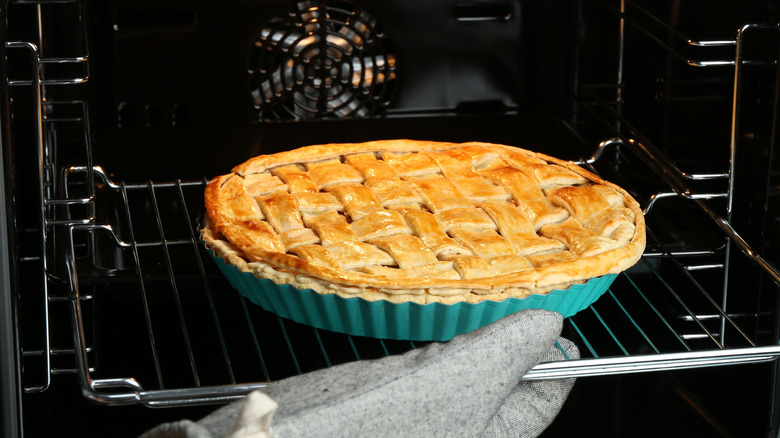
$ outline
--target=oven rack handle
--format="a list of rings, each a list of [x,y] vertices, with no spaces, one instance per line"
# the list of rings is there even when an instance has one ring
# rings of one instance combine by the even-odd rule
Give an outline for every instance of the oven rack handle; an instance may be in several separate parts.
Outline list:
[[[732,365],[744,363],[762,363],[777,360],[780,353],[777,347],[755,347],[746,349],[713,352],[660,354],[650,357],[646,356],[571,360],[563,362],[540,363],[533,368],[521,379],[526,381],[599,376],[663,371]],[[102,404],[123,405],[141,404],[151,407],[167,407],[225,403],[240,399],[250,392],[267,387],[267,383],[221,385],[202,387],[147,391],[139,387],[133,379],[106,379],[92,380],[78,369],[82,383],[82,394],[90,401]],[[117,391],[125,388],[125,392]]]
[[[103,404],[124,405],[141,403],[153,407],[158,407],[203,404],[223,403],[239,399],[251,391],[267,386],[266,382],[207,386],[199,386],[190,388],[147,390],[133,377],[93,379],[90,374],[86,331],[83,324],[84,318],[81,306],[82,299],[78,279],[74,241],[74,232],[103,230],[111,235],[118,246],[126,247],[135,245],[121,241],[110,225],[94,225],[70,224],[65,227],[66,246],[68,253],[66,257],[66,269],[68,273],[68,300],[70,304],[70,311],[73,341],[76,348],[75,354],[76,370],[81,386],[82,393],[88,400]]]
[[[776,360],[780,357],[780,349],[775,346],[720,350],[694,351],[683,354],[675,353],[660,353],[653,355],[580,359],[571,361],[542,363],[537,365],[524,376],[522,380],[538,380],[556,378],[586,377],[621,374],[664,371],[738,364],[768,362]]]

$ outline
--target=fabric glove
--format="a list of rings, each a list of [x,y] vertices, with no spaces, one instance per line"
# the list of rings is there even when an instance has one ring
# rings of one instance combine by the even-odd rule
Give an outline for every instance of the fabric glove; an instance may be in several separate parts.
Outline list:
[[[575,344],[559,336],[562,328],[561,314],[540,310],[527,310],[513,314],[483,328],[458,336],[447,342],[431,344],[404,354],[369,360],[347,363],[270,383],[265,387],[250,394],[244,399],[222,407],[196,423],[188,420],[160,425],[141,436],[145,438],[203,437],[262,438],[321,437],[444,436],[495,437],[536,437],[555,419],[576,379],[521,381],[523,376],[539,362],[580,358]]]

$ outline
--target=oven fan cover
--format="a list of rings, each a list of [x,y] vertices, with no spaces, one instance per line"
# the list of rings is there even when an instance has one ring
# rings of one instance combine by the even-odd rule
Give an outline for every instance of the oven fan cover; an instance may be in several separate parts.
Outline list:
[[[396,77],[394,56],[389,52],[388,42],[378,21],[367,12],[351,3],[342,1],[303,1],[264,23],[251,51],[249,73],[252,98],[261,121],[326,119],[324,118],[361,118],[383,116],[391,98]]]

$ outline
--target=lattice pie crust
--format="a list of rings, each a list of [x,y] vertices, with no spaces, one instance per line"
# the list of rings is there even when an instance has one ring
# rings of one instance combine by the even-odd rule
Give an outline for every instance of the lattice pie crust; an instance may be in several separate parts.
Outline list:
[[[602,275],[623,271],[637,262],[645,247],[644,218],[637,202],[622,189],[569,162],[514,147],[483,143],[447,143],[403,140],[391,140],[362,143],[317,145],[254,158],[234,168],[232,173],[214,178],[205,190],[206,218],[201,234],[208,247],[231,264],[254,275],[299,288],[372,300],[385,299],[394,302],[413,301],[417,303],[498,300],[558,289]]]

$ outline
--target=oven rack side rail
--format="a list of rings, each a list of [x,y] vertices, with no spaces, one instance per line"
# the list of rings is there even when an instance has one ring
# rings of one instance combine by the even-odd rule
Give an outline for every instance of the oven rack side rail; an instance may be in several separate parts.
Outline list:
[[[660,18],[633,0],[621,0],[618,6],[608,4],[602,0],[593,0],[601,9],[618,18],[619,59],[614,84],[586,84],[580,89],[584,112],[612,138],[601,142],[591,157],[579,160],[578,164],[598,173],[593,165],[609,150],[614,149],[618,155],[625,155],[626,151],[644,162],[667,186],[669,190],[653,193],[646,201],[644,211],[647,215],[659,200],[678,197],[690,200],[700,208],[727,237],[725,252],[727,266],[731,250],[734,245],[766,272],[774,283],[780,285],[780,269],[768,261],[744,239],[731,223],[735,202],[735,180],[741,180],[744,175],[738,175],[737,168],[743,141],[742,123],[744,102],[748,100],[744,95],[747,68],[767,67],[778,71],[778,60],[775,48],[780,41],[780,24],[774,22],[745,24],[738,28],[734,39],[700,40],[691,38],[684,32]],[[642,37],[650,40],[680,63],[694,68],[732,68],[730,135],[728,141],[728,169],[712,172],[690,173],[682,169],[657,147],[623,115],[623,55],[625,51],[626,31],[630,27]],[[719,52],[721,59],[690,58],[684,49],[703,54],[705,48],[724,48],[729,50]],[[713,191],[710,183],[704,191],[696,189],[697,184],[721,181],[720,189]],[[709,201],[723,199],[726,207],[714,207]],[[755,37],[760,37],[767,47],[756,50],[761,45]],[[605,94],[603,90],[613,90],[613,95]]]
[[[621,51],[625,40],[625,31],[628,26],[644,37],[653,42],[680,62],[688,66],[697,68],[728,67],[733,67],[741,62],[747,65],[760,65],[768,63],[776,63],[776,60],[754,59],[737,60],[728,51],[738,48],[742,34],[752,29],[761,28],[765,29],[777,27],[770,24],[747,24],[740,29],[736,38],[722,39],[704,39],[694,38],[681,29],[671,24],[634,0],[621,0],[618,5],[610,4],[603,0],[592,0],[600,9],[617,18],[620,22],[620,39]]]
[[[50,338],[50,303],[47,276],[50,261],[47,252],[51,245],[50,227],[56,225],[49,212],[58,205],[71,204],[91,205],[92,199],[69,200],[57,199],[55,181],[56,163],[56,127],[64,124],[74,126],[83,132],[83,143],[87,145],[89,129],[85,101],[55,97],[49,91],[69,89],[88,83],[91,77],[88,41],[83,21],[84,13],[81,1],[65,0],[22,1],[16,0],[6,6],[31,11],[35,24],[29,28],[37,30],[37,37],[29,40],[11,40],[3,42],[4,54],[15,56],[9,64],[29,62],[29,67],[19,76],[9,76],[6,81],[9,89],[30,90],[33,116],[31,120],[37,168],[36,183],[39,192],[37,208],[39,212],[40,227],[36,230],[23,229],[24,240],[35,240],[39,242],[38,252],[23,254],[19,261],[24,265],[35,265],[40,272],[42,295],[38,300],[43,310],[40,320],[44,327],[42,335],[31,346],[22,340],[22,361],[26,363],[30,359],[43,362],[43,366],[35,366],[36,371],[25,373],[42,375],[33,383],[24,383],[24,392],[36,392],[45,391],[51,383],[51,376],[63,372],[69,372],[73,369],[59,369],[55,363],[58,357],[72,356],[74,352],[72,345],[55,345]],[[42,36],[46,33],[42,27],[45,20],[52,17],[62,18],[63,13],[67,20],[76,16],[78,22],[72,35],[74,44],[64,52],[52,49]],[[68,111],[66,116],[57,116],[63,107],[76,108],[76,111]],[[91,154],[86,154],[83,161],[92,167]]]

